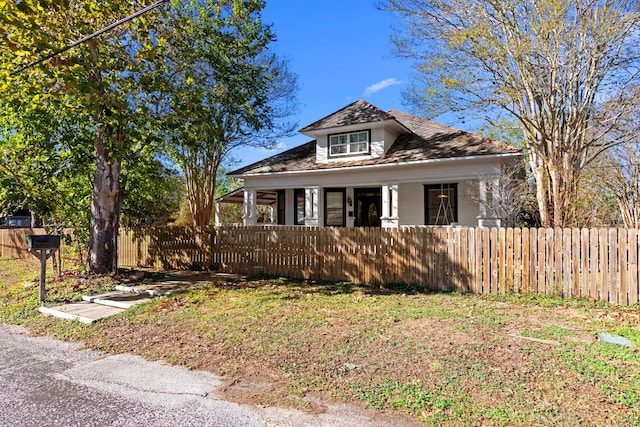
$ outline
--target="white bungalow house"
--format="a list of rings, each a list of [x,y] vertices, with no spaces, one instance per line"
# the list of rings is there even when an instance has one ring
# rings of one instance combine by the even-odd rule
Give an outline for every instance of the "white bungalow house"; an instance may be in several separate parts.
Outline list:
[[[310,137],[312,141],[227,174],[244,181],[244,188],[221,198],[217,201],[243,203],[243,220],[245,225],[257,224],[256,208],[259,203],[274,206],[274,223],[286,225],[327,226],[357,226],[388,227],[428,225],[499,226],[499,218],[489,215],[492,190],[505,166],[522,164],[522,154],[519,149],[395,110],[385,112],[361,99],[301,129],[301,133]]]

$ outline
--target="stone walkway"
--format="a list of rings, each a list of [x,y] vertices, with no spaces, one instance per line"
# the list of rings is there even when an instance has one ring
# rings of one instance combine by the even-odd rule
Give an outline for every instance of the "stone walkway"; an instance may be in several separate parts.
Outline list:
[[[128,286],[116,285],[116,291],[96,295],[84,296],[82,302],[73,303],[50,307],[43,306],[38,309],[41,313],[55,317],[79,321],[83,323],[91,323],[122,312],[135,305],[149,302],[155,297],[196,288],[213,281],[228,280],[243,280],[240,276],[223,273],[197,272],[181,272],[172,274],[167,278],[161,281],[145,284]]]

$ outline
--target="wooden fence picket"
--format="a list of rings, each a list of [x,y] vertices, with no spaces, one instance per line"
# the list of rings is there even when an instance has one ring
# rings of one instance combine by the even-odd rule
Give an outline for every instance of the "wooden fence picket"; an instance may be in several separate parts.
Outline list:
[[[511,274],[512,278],[512,283],[511,292],[517,294],[521,294],[521,286],[522,264],[522,243],[521,228],[515,228],[512,232],[513,234],[511,251],[513,255]]]
[[[263,273],[269,275],[297,277],[314,280],[346,280],[354,282],[379,284],[400,282],[418,284],[429,290],[456,290],[490,294],[522,293],[554,294],[569,297],[590,297],[626,305],[640,302],[639,244],[640,234],[636,229],[514,229],[442,227],[402,227],[398,229],[363,228],[332,228],[281,226],[223,226],[198,230],[182,227],[159,227],[144,229],[122,229],[119,238],[119,265],[123,267],[145,266],[161,268],[210,267],[241,274]],[[4,243],[7,239],[5,230],[0,230]]]
[[[639,295],[640,277],[640,271],[638,268],[639,264],[638,259],[639,255],[638,247],[640,243],[638,239],[639,234],[637,229],[628,229],[629,253],[629,262],[627,266],[629,271],[628,303],[633,305],[634,301],[638,301]]]

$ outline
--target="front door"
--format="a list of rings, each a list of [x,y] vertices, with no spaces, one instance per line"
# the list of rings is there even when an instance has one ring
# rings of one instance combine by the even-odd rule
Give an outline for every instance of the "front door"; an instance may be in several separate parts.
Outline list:
[[[355,208],[356,212],[355,219],[355,226],[366,227],[380,227],[381,223],[380,219],[381,215],[382,199],[382,194],[381,187],[375,188],[359,188],[354,190],[355,200]]]

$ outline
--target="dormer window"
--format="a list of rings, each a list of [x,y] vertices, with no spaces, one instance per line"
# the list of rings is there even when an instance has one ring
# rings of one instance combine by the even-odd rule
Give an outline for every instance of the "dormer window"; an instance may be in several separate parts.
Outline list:
[[[369,142],[370,138],[370,131],[361,131],[355,132],[332,135],[329,136],[329,144],[330,156],[344,156],[358,154],[365,154],[369,152],[370,146]]]

